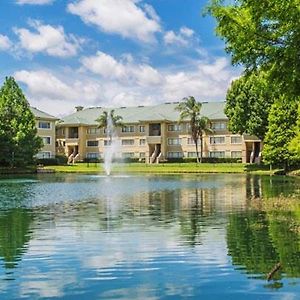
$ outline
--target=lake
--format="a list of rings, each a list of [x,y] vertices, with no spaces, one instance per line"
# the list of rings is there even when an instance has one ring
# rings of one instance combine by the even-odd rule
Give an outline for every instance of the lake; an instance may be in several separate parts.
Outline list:
[[[300,199],[300,178],[224,174],[163,176],[127,175],[110,176],[75,174],[46,174],[34,176],[2,177],[0,183],[0,299],[289,299],[300,299],[300,212],[297,204]],[[278,196],[293,200],[294,206],[276,209]],[[282,266],[267,281],[267,275],[279,262]]]

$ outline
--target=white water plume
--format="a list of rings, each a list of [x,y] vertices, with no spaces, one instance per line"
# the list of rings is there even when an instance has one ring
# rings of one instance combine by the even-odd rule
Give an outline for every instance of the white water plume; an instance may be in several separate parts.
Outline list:
[[[107,137],[107,145],[105,146],[104,153],[104,168],[106,175],[110,176],[112,167],[113,160],[116,156],[120,149],[120,143],[116,134],[115,125],[114,127],[113,121],[111,116],[111,112],[110,111],[107,115],[107,125],[106,129]]]

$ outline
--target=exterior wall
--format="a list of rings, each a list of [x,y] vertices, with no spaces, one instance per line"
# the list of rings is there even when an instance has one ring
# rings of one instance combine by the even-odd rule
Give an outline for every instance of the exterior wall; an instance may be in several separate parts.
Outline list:
[[[165,160],[169,158],[182,157],[192,157],[195,153],[195,145],[189,142],[191,139],[188,123],[182,123],[179,131],[170,131],[169,125],[178,126],[177,122],[153,122],[161,124],[161,136],[149,136],[149,128],[151,122],[146,123],[134,124],[126,124],[126,126],[133,126],[134,132],[122,132],[122,128],[117,128],[116,132],[119,142],[117,157],[133,157],[148,162],[157,145],[159,145],[161,153],[160,160]],[[68,156],[74,151],[79,154],[79,159],[82,160],[89,157],[102,158],[106,147],[104,144],[108,139],[103,129],[96,129],[96,126],[68,126],[60,125],[57,130],[57,140],[59,147],[57,147],[57,153],[64,153]],[[239,158],[244,162],[249,162],[249,147],[253,148],[253,141],[246,141],[244,136],[233,134],[227,130],[227,120],[213,120],[212,123],[217,123],[221,128],[216,128],[213,133],[204,134],[203,139],[203,157],[219,156],[228,158],[232,157]],[[78,138],[69,138],[70,127],[78,127]],[[144,126],[145,131],[140,133],[140,126]]]
[[[44,145],[42,149],[39,152],[37,156],[41,158],[46,158],[50,157],[55,156],[56,151],[56,147],[55,145],[56,141],[55,126],[55,121],[57,120],[49,119],[36,119],[37,135],[44,139]],[[41,122],[50,124],[50,128],[40,128],[42,127],[40,123]],[[50,142],[51,143],[47,144],[46,140],[49,140],[50,137]]]

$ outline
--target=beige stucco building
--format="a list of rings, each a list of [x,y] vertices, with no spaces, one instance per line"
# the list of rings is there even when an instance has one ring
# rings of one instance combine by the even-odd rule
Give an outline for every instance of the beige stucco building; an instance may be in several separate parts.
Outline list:
[[[37,135],[41,137],[43,141],[43,147],[39,152],[37,155],[38,158],[49,158],[54,157],[56,153],[56,149],[55,145],[56,141],[55,124],[59,119],[44,112],[34,107],[30,107],[30,108],[36,119]]]
[[[119,147],[116,156],[122,158],[136,158],[151,163],[169,160],[176,158],[196,157],[195,146],[191,138],[188,120],[186,122],[178,123],[179,117],[179,112],[174,108],[179,104],[175,102],[151,106],[125,107],[113,108],[115,115],[120,115],[123,119],[124,127],[116,129],[116,133]],[[103,158],[105,148],[109,146],[109,139],[104,129],[97,128],[97,123],[96,119],[105,111],[110,111],[110,108],[95,107],[83,109],[82,107],[78,107],[76,112],[66,117],[59,121],[56,132],[57,146],[56,150],[58,154],[73,155],[78,155],[81,161],[87,158]],[[254,136],[232,134],[227,128],[228,119],[224,113],[225,102],[203,102],[201,113],[209,118],[211,121],[213,132],[205,135],[203,141],[203,157],[235,158],[239,158],[244,162],[256,162],[260,160],[261,150],[261,141]]]

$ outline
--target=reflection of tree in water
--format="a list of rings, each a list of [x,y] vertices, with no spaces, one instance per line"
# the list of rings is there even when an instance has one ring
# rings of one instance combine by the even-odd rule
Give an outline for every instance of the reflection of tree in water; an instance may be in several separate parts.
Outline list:
[[[229,254],[232,258],[233,265],[240,265],[245,266],[247,272],[254,274],[265,274],[271,270],[275,263],[279,262],[279,258],[269,236],[268,229],[268,222],[265,213],[253,211],[248,211],[248,212],[237,214],[233,214],[229,216],[229,224],[227,228],[227,243]]]
[[[202,231],[204,226],[204,222],[203,217],[205,217],[204,208],[204,191],[201,189],[196,189],[193,191],[189,191],[189,197],[190,195],[191,204],[190,208],[184,213],[180,216],[180,220],[181,232],[186,241],[189,245],[194,246],[201,243],[200,238],[200,234]]]
[[[25,251],[27,245],[30,239],[30,226],[33,220],[32,214],[26,209],[17,208],[7,211],[3,212],[0,216],[0,255],[4,262],[5,268],[15,268],[18,262]]]
[[[275,274],[274,279],[280,278],[282,273],[289,277],[300,277],[300,267],[299,234],[290,230],[290,225],[296,221],[293,218],[292,214],[288,214],[288,218],[279,212],[275,213],[269,213],[258,211],[250,211],[243,213],[230,215],[229,220],[229,224],[227,228],[227,245],[229,254],[232,258],[233,264],[245,267],[247,273],[254,274],[260,274],[262,278],[266,278],[266,274],[273,268],[276,263],[280,262],[282,266],[281,270]],[[281,285],[272,285],[271,288],[276,288],[281,287]]]

